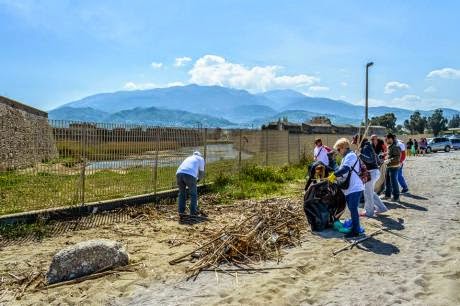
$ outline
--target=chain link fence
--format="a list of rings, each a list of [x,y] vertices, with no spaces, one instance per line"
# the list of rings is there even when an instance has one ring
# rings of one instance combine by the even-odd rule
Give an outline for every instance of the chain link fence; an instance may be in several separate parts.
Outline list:
[[[56,154],[42,160],[32,159],[27,166],[0,168],[0,215],[56,207],[78,205],[86,203],[145,194],[155,194],[162,191],[176,188],[175,173],[181,162],[196,150],[200,151],[206,160],[206,174],[205,181],[210,182],[223,173],[236,173],[249,164],[265,166],[280,166],[299,163],[303,157],[312,155],[314,138],[321,137],[326,145],[332,146],[341,135],[321,135],[291,134],[286,131],[266,130],[191,128],[180,128],[101,123],[94,123],[50,120],[52,144],[53,148],[43,148]],[[33,135],[30,139],[39,139]],[[29,133],[35,133],[32,129]]]

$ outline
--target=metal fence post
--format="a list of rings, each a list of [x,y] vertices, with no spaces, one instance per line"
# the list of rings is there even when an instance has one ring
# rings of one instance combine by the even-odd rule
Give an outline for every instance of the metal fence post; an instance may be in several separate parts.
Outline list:
[[[155,141],[156,141],[155,149],[155,153],[154,172],[154,189],[155,201],[156,199],[157,189],[158,165],[159,150],[160,142],[160,130],[161,129],[157,128],[156,133],[156,137]]]
[[[266,129],[264,135],[265,133],[265,166],[268,166],[268,154],[269,156],[268,149],[268,129]]]
[[[207,134],[208,130],[206,127],[204,130],[204,147],[203,152],[205,164],[206,166],[207,158]],[[206,182],[206,174],[203,178],[203,184],[207,183]]]
[[[242,129],[239,129],[239,145],[238,162],[238,172],[241,172],[242,154]]]
[[[83,126],[82,145],[82,166],[80,175],[81,183],[80,200],[82,205],[84,205],[85,201],[85,191],[86,185],[85,187],[86,176],[86,172],[87,148],[87,132],[86,125]]]

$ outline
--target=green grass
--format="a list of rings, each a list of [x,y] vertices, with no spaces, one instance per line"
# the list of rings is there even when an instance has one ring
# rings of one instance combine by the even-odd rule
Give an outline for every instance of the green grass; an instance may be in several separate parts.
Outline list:
[[[231,174],[221,173],[214,181],[211,191],[217,195],[221,202],[228,203],[238,199],[258,199],[275,196],[284,196],[296,194],[300,191],[304,184],[307,170],[306,164],[301,165],[277,167],[265,167],[254,165],[245,166],[240,173]]]
[[[33,173],[27,173],[19,171],[0,172],[0,215],[15,213],[47,208],[76,205],[80,204],[82,199],[81,190],[82,182],[78,173],[59,174],[44,171]],[[300,166],[266,167],[253,165],[250,161],[245,161],[245,165],[238,174],[238,163],[233,160],[223,160],[207,164],[205,182],[216,182],[212,192],[217,192],[224,202],[234,199],[258,198],[268,195],[291,193],[286,187],[293,182],[303,182],[306,174],[305,160]],[[137,195],[155,192],[153,169],[148,167],[139,167],[119,171],[101,170],[87,174],[84,181],[85,189],[84,199],[85,203]],[[176,188],[175,174],[177,167],[160,167],[157,173],[157,191]]]

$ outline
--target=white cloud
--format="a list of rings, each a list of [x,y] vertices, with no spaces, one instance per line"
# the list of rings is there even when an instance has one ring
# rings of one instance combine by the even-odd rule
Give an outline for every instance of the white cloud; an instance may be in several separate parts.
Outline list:
[[[128,91],[135,90],[144,90],[156,88],[164,88],[176,86],[182,86],[186,85],[184,83],[179,81],[167,83],[165,84],[159,84],[147,82],[148,83],[135,83],[130,81],[130,82],[125,83],[123,87],[124,90],[130,90]]]
[[[422,100],[420,96],[414,95],[404,95],[404,96],[397,98],[393,99],[391,103],[393,106],[397,106],[407,108],[412,109],[417,107],[418,106],[413,104],[419,104]]]
[[[184,66],[189,62],[193,60],[189,57],[179,57],[175,59],[175,61],[174,66],[176,67],[180,67]]]
[[[163,67],[163,63],[159,62],[152,62],[151,65],[151,67],[155,69],[159,69]]]
[[[344,87],[347,87],[348,85],[348,83],[346,82],[341,82],[340,85]]]
[[[433,93],[437,92],[437,88],[433,86],[430,86],[424,89],[425,94],[426,93]]]
[[[460,70],[452,68],[441,68],[443,69],[434,70],[430,72],[427,76],[428,78],[437,77],[447,79],[460,79]]]
[[[292,75],[277,75],[281,68],[280,66],[262,66],[246,67],[239,64],[228,62],[225,58],[215,55],[205,55],[197,60],[192,68],[189,72],[190,78],[190,83],[194,83],[202,85],[216,85],[249,90],[255,92],[265,91],[271,89],[302,87],[310,86],[320,81],[317,77],[304,74]]]
[[[408,84],[396,81],[391,81],[387,83],[386,84],[384,88],[384,93],[386,94],[390,94],[395,92],[396,91],[400,90],[409,89],[410,87]]]
[[[325,92],[330,90],[330,88],[325,86],[321,86],[317,85],[319,86],[310,86],[308,90],[311,92]]]

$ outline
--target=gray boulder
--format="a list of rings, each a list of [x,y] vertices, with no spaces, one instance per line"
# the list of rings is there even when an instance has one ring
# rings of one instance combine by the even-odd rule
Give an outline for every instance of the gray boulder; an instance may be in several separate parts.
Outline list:
[[[90,240],[78,243],[60,251],[54,256],[47,273],[47,283],[51,284],[76,278],[94,273],[103,269],[127,265],[129,260],[128,254],[122,244],[115,241],[101,239],[99,240]]]

